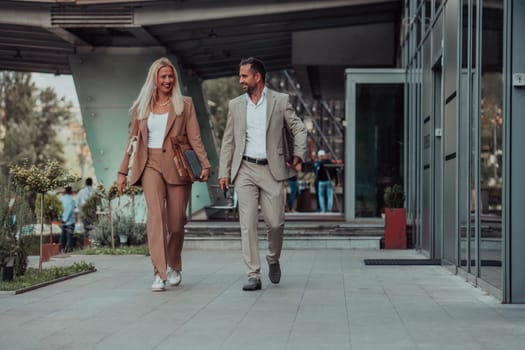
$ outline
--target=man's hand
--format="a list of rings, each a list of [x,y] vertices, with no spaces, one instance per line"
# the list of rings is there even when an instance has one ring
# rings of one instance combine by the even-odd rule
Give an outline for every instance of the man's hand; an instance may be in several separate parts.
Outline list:
[[[219,186],[221,190],[221,191],[225,192],[225,191],[229,190],[229,178],[225,177],[227,178],[220,178],[219,181]]]
[[[126,186],[126,175],[120,173],[117,175],[117,179],[116,181],[118,193],[120,195],[122,195],[124,190]]]
[[[301,158],[295,155],[294,155],[292,159],[292,163],[287,163],[287,166],[291,167],[295,169],[297,165],[301,164],[302,161]]]

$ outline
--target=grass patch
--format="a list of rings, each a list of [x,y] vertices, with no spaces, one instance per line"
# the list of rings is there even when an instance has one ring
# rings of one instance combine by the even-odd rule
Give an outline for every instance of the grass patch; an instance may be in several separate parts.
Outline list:
[[[106,247],[89,248],[78,252],[78,254],[91,255],[149,255],[149,249],[147,245],[140,245],[138,246],[120,247],[113,249]]]
[[[14,291],[35,286],[41,284],[62,278],[78,274],[84,272],[90,272],[95,270],[95,266],[91,263],[87,263],[82,261],[83,262],[77,262],[69,266],[61,267],[52,267],[43,269],[40,271],[36,268],[28,268],[23,276],[15,276],[12,282],[8,282],[0,281],[0,291]]]

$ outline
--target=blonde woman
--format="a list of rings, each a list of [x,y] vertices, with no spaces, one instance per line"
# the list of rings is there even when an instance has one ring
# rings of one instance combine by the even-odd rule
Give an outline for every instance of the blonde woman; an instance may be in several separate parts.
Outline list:
[[[117,178],[117,186],[120,193],[125,189],[127,176],[131,185],[142,186],[147,206],[147,235],[154,276],[154,280],[151,287],[153,291],[162,291],[166,289],[167,284],[175,286],[180,284],[182,267],[181,255],[184,239],[184,226],[186,222],[186,208],[191,192],[192,183],[189,177],[180,177],[173,162],[174,154],[171,144],[171,138],[186,135],[190,144],[195,151],[203,169],[200,175],[200,181],[207,181],[209,176],[210,163],[201,140],[199,127],[194,106],[191,98],[182,96],[177,80],[175,68],[168,58],[160,58],[151,64],[145,83],[131,109],[131,125],[128,142],[137,135],[136,152],[131,173],[128,174],[129,153],[125,153],[119,168]]]

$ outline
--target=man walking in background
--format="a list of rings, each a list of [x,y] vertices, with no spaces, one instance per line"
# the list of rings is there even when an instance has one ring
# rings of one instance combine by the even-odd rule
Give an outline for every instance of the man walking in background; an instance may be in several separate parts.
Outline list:
[[[333,186],[332,181],[335,177],[334,169],[325,166],[332,163],[328,154],[323,150],[318,150],[318,156],[319,160],[317,173],[318,187],[317,195],[321,213],[329,213],[332,211],[333,201]]]
[[[80,190],[77,195],[76,202],[76,208],[78,209],[81,221],[83,225],[84,235],[84,239],[89,239],[89,232],[91,228],[92,223],[88,219],[88,217],[84,213],[82,208],[88,199],[95,193],[95,189],[93,187],[93,181],[91,177],[87,177],[85,181],[85,187]]]
[[[281,270],[279,261],[283,239],[285,203],[284,198],[284,181],[297,174],[294,168],[302,162],[306,149],[306,129],[303,122],[299,119],[289,101],[288,95],[276,92],[265,87],[265,68],[263,62],[255,58],[241,59],[239,73],[239,81],[245,93],[230,101],[226,127],[224,132],[220,154],[219,185],[222,191],[229,189],[230,181],[234,184],[238,196],[242,251],[248,277],[248,283],[242,287],[244,291],[252,291],[261,289],[261,267],[258,244],[258,206],[262,208],[268,239],[268,253],[266,257],[269,267],[269,280],[275,284],[280,282]],[[285,122],[294,137],[294,155],[291,164],[286,164],[283,149],[282,130]]]
[[[65,192],[60,199],[63,207],[63,211],[61,220],[62,224],[62,231],[59,242],[60,248],[64,253],[71,252],[72,246],[73,235],[75,224],[75,202],[72,196],[72,187],[70,186],[65,187]]]

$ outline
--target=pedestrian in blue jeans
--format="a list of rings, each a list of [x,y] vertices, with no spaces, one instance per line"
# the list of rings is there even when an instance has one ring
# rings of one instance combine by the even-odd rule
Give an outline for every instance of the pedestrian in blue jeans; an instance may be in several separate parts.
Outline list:
[[[299,189],[298,181],[297,180],[297,176],[295,176],[289,179],[288,178],[288,183],[290,191],[288,198],[288,211],[293,212],[295,212],[295,201],[298,195]]]
[[[60,199],[63,207],[63,211],[61,220],[62,224],[62,231],[59,242],[60,248],[63,252],[70,252],[72,249],[72,244],[73,236],[75,225],[75,202],[72,196],[72,190],[71,186],[65,187],[65,192]]]
[[[328,156],[324,150],[318,150],[318,156],[319,160],[317,173],[318,185],[318,199],[320,207],[320,211],[324,213],[332,211],[333,201],[333,189],[332,180],[334,177],[333,171],[331,168],[325,167],[326,164],[330,164],[332,163]]]

